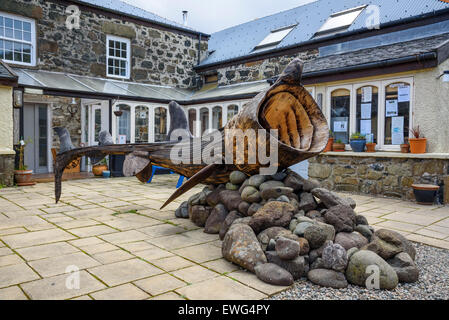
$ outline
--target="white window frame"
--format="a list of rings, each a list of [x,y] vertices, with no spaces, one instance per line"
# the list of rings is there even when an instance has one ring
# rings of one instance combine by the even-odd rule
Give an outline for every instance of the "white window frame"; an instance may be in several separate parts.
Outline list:
[[[378,123],[377,150],[382,151],[400,151],[400,145],[385,145],[385,88],[389,85],[395,83],[406,83],[410,85],[410,89],[409,128],[413,128],[414,100],[414,77],[405,77],[403,78],[399,77],[397,78],[392,78],[381,80],[376,80],[364,82],[358,82],[350,84],[344,84],[336,86],[331,86],[326,88],[326,97],[324,114],[330,124],[331,110],[331,95],[333,91],[340,89],[345,89],[350,91],[350,110],[349,135],[355,133],[356,123],[356,100],[357,90],[362,87],[369,86],[373,86],[377,87],[379,96],[378,101]],[[346,150],[351,150],[350,145],[346,144]],[[333,131],[333,127],[329,129]]]
[[[125,79],[129,79],[130,77],[131,59],[131,43],[130,39],[111,35],[107,35],[106,40],[106,73],[107,77],[112,78]],[[123,58],[109,55],[109,42],[110,40],[114,41],[118,41],[122,43],[125,43],[127,47],[127,59]],[[115,59],[116,60],[125,61],[126,65],[126,75],[124,76],[109,74],[109,58]]]
[[[36,66],[36,57],[37,53],[36,46],[36,24],[35,20],[16,15],[3,12],[0,12],[0,16],[4,18],[8,18],[13,19],[20,20],[23,22],[27,22],[31,24],[31,42],[26,41],[22,40],[18,40],[13,38],[9,38],[5,36],[0,36],[0,40],[7,41],[18,42],[22,44],[31,44],[31,58],[30,63],[24,62],[20,62],[12,60],[3,59],[4,62],[15,65],[30,66]],[[6,29],[4,32],[6,33]]]

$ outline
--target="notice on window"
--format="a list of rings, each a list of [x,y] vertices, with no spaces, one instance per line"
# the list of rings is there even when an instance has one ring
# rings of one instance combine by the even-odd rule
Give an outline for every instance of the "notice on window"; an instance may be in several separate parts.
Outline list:
[[[362,103],[369,102],[373,101],[372,100],[372,87],[363,87],[362,90]]]
[[[372,109],[371,111],[372,104],[370,103],[365,103],[361,105],[361,118],[364,119],[371,119]]]
[[[391,129],[392,135],[392,144],[395,145],[399,145],[404,143],[404,117],[392,117],[392,131]]]
[[[335,121],[334,124],[334,132],[347,132],[348,126],[348,122],[346,121]]]
[[[410,86],[406,85],[402,85],[398,87],[398,102],[409,102],[410,100]]]
[[[371,134],[371,120],[361,120],[360,125],[360,132],[361,134],[366,136]]]
[[[119,135],[119,140],[118,144],[126,144],[127,138],[127,136],[125,135]]]
[[[398,116],[398,100],[387,100],[386,103],[386,117],[394,117]]]

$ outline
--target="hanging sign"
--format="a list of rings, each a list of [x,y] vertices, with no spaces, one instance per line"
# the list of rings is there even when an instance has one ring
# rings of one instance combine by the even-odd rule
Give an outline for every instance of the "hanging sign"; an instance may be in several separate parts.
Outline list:
[[[392,117],[392,131],[391,129],[392,135],[392,144],[395,145],[399,145],[404,143],[404,117]]]
[[[334,124],[334,132],[347,132],[347,127],[348,122],[346,121],[335,121]]]
[[[398,87],[398,101],[399,103],[404,102],[409,102],[410,100],[410,86],[406,85],[402,85]]]
[[[125,135],[119,135],[119,140],[118,144],[126,144],[127,138],[127,136]]]
[[[386,103],[386,117],[394,117],[398,115],[398,100],[387,100]]]
[[[367,102],[371,102],[372,100],[372,87],[368,86],[370,87],[363,87],[362,90],[362,103]]]
[[[364,119],[371,119],[372,110],[371,109],[371,103],[365,103],[361,105],[361,118]]]
[[[361,120],[360,125],[360,132],[361,134],[366,136],[370,134],[371,134],[371,120]]]

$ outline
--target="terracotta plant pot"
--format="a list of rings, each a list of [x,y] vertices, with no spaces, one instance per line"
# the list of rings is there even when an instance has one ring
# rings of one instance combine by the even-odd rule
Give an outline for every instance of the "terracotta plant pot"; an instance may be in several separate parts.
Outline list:
[[[412,187],[414,192],[415,198],[418,204],[428,205],[432,205],[435,201],[436,196],[437,192],[440,188],[440,187],[436,185],[422,184],[413,184]]]
[[[345,150],[345,144],[343,143],[333,143],[332,151],[333,150],[335,152],[344,152]]]
[[[375,148],[377,144],[375,143],[367,143],[366,146],[366,152],[374,152],[376,151]]]
[[[408,144],[402,144],[400,145],[401,151],[401,153],[410,153],[410,145]]]
[[[332,151],[333,144],[334,142],[334,138],[329,138],[328,142],[324,150],[323,151],[323,152],[327,152]]]
[[[18,186],[30,186],[35,185],[35,182],[33,180],[32,176],[33,170],[15,170],[14,173],[15,179]]]
[[[93,174],[96,176],[101,176],[103,175],[103,171],[109,170],[108,169],[107,165],[94,165],[92,169]]]
[[[427,138],[409,138],[410,148],[412,154],[421,154],[426,153],[426,148]]]

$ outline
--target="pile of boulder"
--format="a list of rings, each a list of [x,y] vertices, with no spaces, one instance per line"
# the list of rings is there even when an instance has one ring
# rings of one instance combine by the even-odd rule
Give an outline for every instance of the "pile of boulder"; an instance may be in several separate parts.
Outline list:
[[[192,196],[177,209],[175,214],[179,218],[188,218],[199,227],[204,227],[204,233],[219,234],[222,244],[222,254],[225,259],[257,275],[259,279],[270,284],[286,286],[293,284],[295,280],[306,277],[313,283],[324,287],[345,288],[349,283],[362,286],[378,285],[379,289],[394,289],[399,282],[414,282],[418,280],[419,271],[414,262],[416,253],[412,244],[399,233],[384,229],[374,231],[364,216],[355,214],[356,202],[350,198],[344,198],[319,186],[318,182],[306,179],[288,169],[271,176],[256,175],[249,177],[239,171],[234,171],[230,176],[230,182],[225,185],[207,186],[199,193]]]

